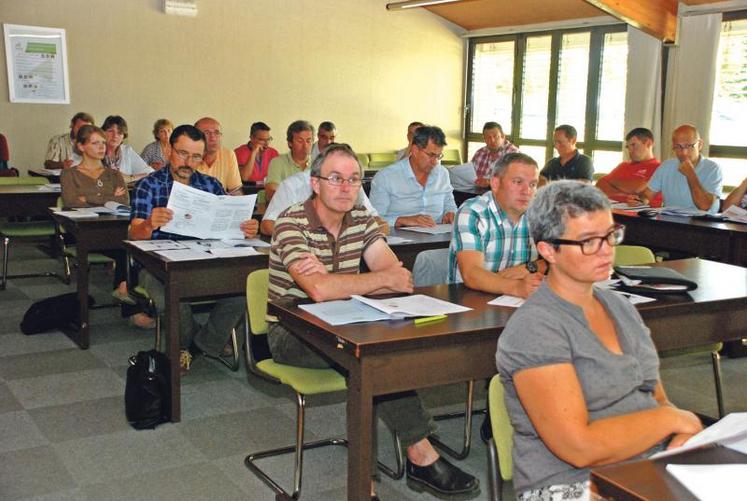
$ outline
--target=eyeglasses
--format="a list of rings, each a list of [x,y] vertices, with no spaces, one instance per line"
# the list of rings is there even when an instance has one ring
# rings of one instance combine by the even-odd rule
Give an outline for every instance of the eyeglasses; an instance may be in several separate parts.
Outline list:
[[[199,154],[190,154],[189,152],[182,150],[174,150],[174,151],[178,157],[185,161],[191,160],[195,163],[201,163],[203,160],[203,155]]]
[[[694,149],[697,144],[698,143],[693,143],[691,144],[674,144],[673,147],[674,150],[685,151],[689,150]]]
[[[320,176],[314,176],[319,179],[327,181],[330,184],[334,186],[340,186],[346,183],[353,187],[357,187],[362,184],[362,180],[360,176],[352,176],[346,179],[338,175],[334,174],[328,177]]]
[[[426,150],[420,150],[429,157],[434,160],[439,160],[443,158],[443,153],[435,153],[424,151]]]
[[[206,137],[215,136],[213,137],[218,137],[222,136],[222,132],[218,130],[206,130],[202,132]]]
[[[601,237],[593,237],[581,240],[555,239],[547,242],[556,245],[578,245],[583,255],[592,255],[597,253],[601,248],[603,242],[606,241],[609,246],[613,247],[618,245],[624,240],[625,226],[623,225],[616,225],[612,231]]]

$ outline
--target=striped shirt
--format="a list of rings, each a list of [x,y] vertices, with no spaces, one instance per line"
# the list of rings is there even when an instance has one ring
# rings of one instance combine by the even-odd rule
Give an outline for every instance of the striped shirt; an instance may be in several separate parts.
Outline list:
[[[524,213],[515,225],[496,202],[491,191],[468,200],[462,204],[456,216],[450,246],[448,283],[459,283],[463,281],[458,269],[456,256],[458,252],[472,250],[484,253],[484,269],[495,272],[537,259],[537,252],[529,232],[528,222]]]
[[[308,298],[307,294],[296,284],[287,270],[306,253],[312,253],[323,263],[329,273],[338,273],[355,274],[359,272],[361,257],[370,244],[383,237],[376,222],[362,206],[356,206],[344,216],[337,240],[323,227],[314,207],[314,198],[302,203],[293,205],[281,213],[276,221],[271,246],[269,262],[269,300],[290,296],[300,298]]]

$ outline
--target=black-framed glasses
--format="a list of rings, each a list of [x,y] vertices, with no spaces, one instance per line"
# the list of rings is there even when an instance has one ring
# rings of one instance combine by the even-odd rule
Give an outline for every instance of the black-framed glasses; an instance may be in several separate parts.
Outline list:
[[[203,160],[203,155],[197,154],[190,154],[189,152],[182,150],[175,150],[174,151],[178,157],[184,161],[188,161],[190,160],[196,163],[201,163]]]
[[[357,187],[361,186],[362,182],[362,178],[359,176],[352,176],[346,179],[336,174],[332,174],[332,175],[328,177],[320,176],[315,176],[316,178],[327,181],[330,184],[334,186],[340,186],[346,183],[353,187]]]
[[[610,232],[603,236],[597,237],[592,237],[581,240],[558,239],[550,240],[547,242],[556,245],[576,245],[580,247],[582,254],[587,255],[592,255],[597,253],[601,248],[603,242],[606,241],[609,246],[613,247],[618,245],[623,242],[625,231],[625,226],[617,224]]]
[[[693,149],[694,149],[697,144],[698,143],[692,143],[690,144],[674,144],[673,147],[674,150],[687,151]]]

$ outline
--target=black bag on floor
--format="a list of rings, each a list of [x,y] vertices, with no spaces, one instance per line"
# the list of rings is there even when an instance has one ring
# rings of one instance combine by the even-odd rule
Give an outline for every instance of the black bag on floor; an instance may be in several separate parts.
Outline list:
[[[65,328],[79,323],[79,306],[77,293],[68,293],[48,298],[38,301],[32,304],[24,315],[20,327],[21,331],[27,335],[38,334],[52,330]],[[89,308],[94,305],[94,300],[89,294],[88,299]]]
[[[171,416],[170,362],[167,356],[155,350],[141,351],[129,358],[130,366],[127,371],[125,394],[125,411],[128,422],[136,429],[152,429],[162,423],[169,421]]]

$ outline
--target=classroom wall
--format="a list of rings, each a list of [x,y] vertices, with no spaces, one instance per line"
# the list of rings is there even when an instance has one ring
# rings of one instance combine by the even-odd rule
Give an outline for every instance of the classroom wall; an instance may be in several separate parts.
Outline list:
[[[0,72],[0,130],[9,138],[12,164],[22,170],[42,166],[49,136],[67,131],[71,116],[79,111],[91,112],[100,126],[107,114],[121,114],[129,123],[131,145],[139,152],[150,140],[153,121],[164,116],[176,124],[192,122],[207,114],[223,122],[223,144],[232,148],[247,141],[250,122],[261,120],[271,125],[276,149],[286,152],[285,129],[292,120],[303,118],[315,124],[330,119],[338,126],[338,140],[348,142],[360,152],[392,150],[404,146],[407,123],[416,120],[437,124],[446,131],[450,145],[458,146],[462,127],[464,47],[458,28],[423,9],[387,13],[384,0],[197,0],[198,16],[191,18],[163,14],[163,0],[0,0],[0,22],[66,29],[71,95],[70,105],[16,104],[9,103],[6,64]]]

